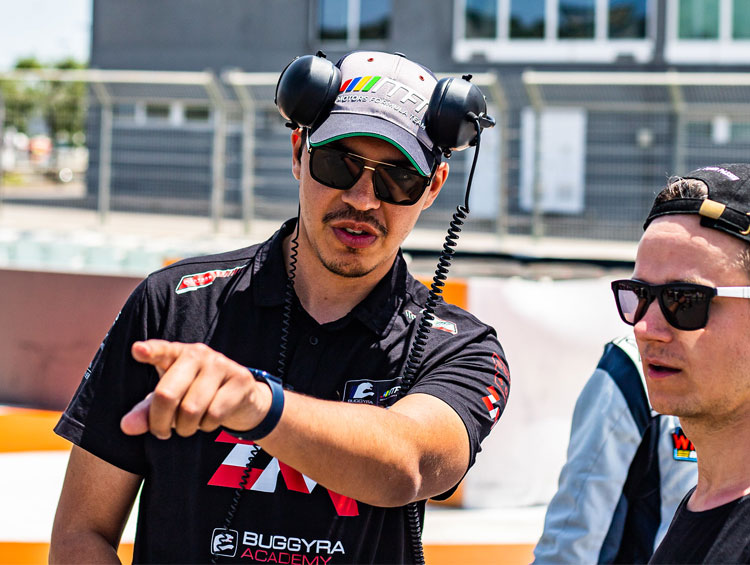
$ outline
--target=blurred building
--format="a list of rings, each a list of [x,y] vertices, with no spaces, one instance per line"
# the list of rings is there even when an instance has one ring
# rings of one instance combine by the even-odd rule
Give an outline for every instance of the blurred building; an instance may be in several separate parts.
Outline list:
[[[258,213],[284,216],[297,197],[289,171],[288,135],[273,105],[273,85],[247,87],[256,106],[252,124],[256,140],[250,149],[243,145],[240,100],[223,78],[226,71],[278,73],[294,56],[322,50],[334,61],[351,49],[372,49],[402,52],[440,73],[492,73],[497,83],[483,88],[499,125],[488,138],[487,159],[477,196],[479,225],[490,231],[634,240],[653,196],[672,172],[685,172],[705,163],[745,159],[750,145],[750,85],[716,85],[714,76],[750,70],[750,2],[743,0],[343,0],[221,0],[215,3],[198,0],[94,0],[91,68],[172,71],[211,71],[218,77],[227,106],[224,201],[227,215],[239,214],[244,151],[252,150],[254,205]],[[200,212],[210,204],[205,197],[212,180],[211,148],[215,140],[215,108],[204,93],[197,95],[121,85],[115,92],[111,177],[114,208],[163,208],[171,211]],[[462,192],[468,159],[455,155],[448,201],[451,209]],[[96,151],[99,122],[91,113],[89,190],[96,190],[98,175]],[[633,81],[618,75],[598,80],[592,73],[630,73]],[[668,70],[683,77],[669,83]],[[660,76],[652,83],[642,72]]]

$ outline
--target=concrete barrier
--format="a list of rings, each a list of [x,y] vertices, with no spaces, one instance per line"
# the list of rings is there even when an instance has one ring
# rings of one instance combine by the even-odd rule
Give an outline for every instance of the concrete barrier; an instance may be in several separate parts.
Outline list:
[[[85,370],[125,300],[141,279],[132,277],[63,273],[43,271],[0,269],[0,380],[0,403],[59,410],[66,407]]]

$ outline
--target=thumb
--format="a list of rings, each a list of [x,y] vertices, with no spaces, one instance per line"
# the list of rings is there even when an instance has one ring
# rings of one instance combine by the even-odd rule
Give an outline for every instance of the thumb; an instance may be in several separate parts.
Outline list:
[[[126,414],[122,418],[120,424],[121,430],[127,435],[140,435],[149,431],[149,409],[152,401],[153,393],[149,393],[144,399],[139,402]]]

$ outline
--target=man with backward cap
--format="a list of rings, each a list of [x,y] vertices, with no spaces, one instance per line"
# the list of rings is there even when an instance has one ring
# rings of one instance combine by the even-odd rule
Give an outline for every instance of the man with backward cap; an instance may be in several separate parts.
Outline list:
[[[678,416],[684,430],[697,449],[698,484],[688,492],[678,508],[667,533],[649,562],[655,563],[750,563],[750,368],[750,175],[750,164],[726,164],[700,168],[681,178],[673,178],[657,196],[645,223],[645,231],[639,244],[632,280],[613,281],[612,286],[621,319],[634,327],[651,403],[657,411]]]

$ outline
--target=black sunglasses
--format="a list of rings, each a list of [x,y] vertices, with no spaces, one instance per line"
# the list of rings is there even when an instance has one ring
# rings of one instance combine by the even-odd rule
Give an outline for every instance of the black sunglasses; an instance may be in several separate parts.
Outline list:
[[[424,176],[412,170],[395,165],[374,160],[340,149],[326,145],[313,147],[308,145],[310,175],[318,182],[331,188],[342,190],[347,190],[354,186],[366,169],[372,170],[374,193],[379,200],[387,203],[406,206],[412,205],[419,201],[432,178]],[[371,167],[368,163],[376,165]]]
[[[683,282],[677,282],[658,285],[652,285],[636,280],[615,280],[611,285],[620,317],[627,324],[634,325],[643,318],[654,299],[658,299],[661,310],[667,322],[677,329],[689,331],[705,328],[708,318],[710,300],[716,297],[750,298],[750,286],[715,287]]]

